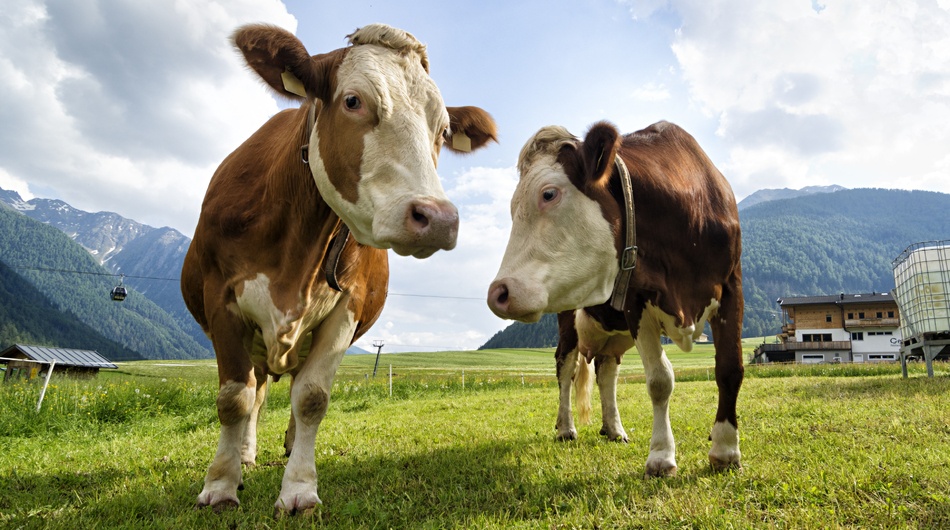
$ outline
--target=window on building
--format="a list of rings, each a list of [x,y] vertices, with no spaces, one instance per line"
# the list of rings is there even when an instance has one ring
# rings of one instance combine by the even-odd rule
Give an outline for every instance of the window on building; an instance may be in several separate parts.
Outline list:
[[[826,313],[826,322],[828,323],[832,322],[832,316],[829,312],[827,315]]]
[[[849,312],[847,315],[847,318],[850,319],[854,319],[854,314],[853,312]]]
[[[894,312],[892,311],[888,311],[888,318],[894,318]]]
[[[860,319],[864,319],[865,317],[865,313],[863,312],[859,312],[858,314],[858,318]]]
[[[829,332],[829,334],[822,334],[821,337],[821,341],[826,342],[831,342],[832,338],[832,336]]]
[[[883,318],[883,312],[877,312],[876,314],[876,318]]]
[[[862,332],[852,332],[851,335],[851,340],[854,341],[863,341],[864,337],[864,333]]]

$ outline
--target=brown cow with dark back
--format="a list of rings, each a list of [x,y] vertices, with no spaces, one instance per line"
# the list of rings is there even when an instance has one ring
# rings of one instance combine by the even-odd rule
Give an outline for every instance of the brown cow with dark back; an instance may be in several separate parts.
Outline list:
[[[660,342],[663,334],[688,352],[708,321],[713,334],[719,402],[711,437],[710,463],[715,470],[740,466],[736,403],[744,372],[740,339],[743,314],[740,223],[734,195],[728,183],[690,134],[665,121],[623,137],[610,123],[594,124],[583,141],[561,127],[544,127],[526,143],[519,158],[520,181],[511,202],[512,232],[498,275],[489,288],[488,303],[497,316],[528,322],[537,321],[543,313],[571,311],[562,317],[562,339],[576,340],[576,344],[562,343],[558,348],[562,406],[558,416],[559,437],[577,436],[570,422],[569,387],[577,354],[596,361],[604,408],[604,434],[613,439],[626,439],[615,405],[616,369],[624,352],[635,344],[643,363],[654,413],[653,432],[645,471],[649,477],[676,473],[675,444],[669,420],[669,400],[674,384],[672,368]],[[573,315],[575,336],[564,328]]]

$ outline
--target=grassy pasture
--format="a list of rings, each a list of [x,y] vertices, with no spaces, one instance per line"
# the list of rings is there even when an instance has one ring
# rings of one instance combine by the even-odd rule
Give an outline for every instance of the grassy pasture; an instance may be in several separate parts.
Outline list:
[[[552,438],[557,399],[552,350],[400,354],[382,355],[378,377],[370,379],[375,355],[347,356],[337,378],[330,410],[316,441],[321,506],[313,513],[274,520],[273,508],[283,472],[282,434],[290,411],[285,380],[273,385],[261,428],[258,467],[245,471],[240,508],[221,514],[192,509],[217,441],[214,362],[131,362],[87,382],[54,377],[40,413],[34,413],[38,384],[0,384],[0,528],[900,528],[950,527],[950,368],[937,365],[937,378],[925,378],[922,365],[912,366],[910,380],[901,379],[899,365],[749,366],[739,402],[744,470],[720,474],[709,472],[706,456],[717,388],[708,378],[712,348],[700,345],[692,354],[669,350],[678,377],[670,410],[678,446],[679,476],[669,479],[642,479],[652,416],[638,360],[625,358],[618,398],[630,444],[607,443],[598,435],[599,413],[593,425],[581,426],[577,442],[557,443]],[[387,378],[390,363],[395,374],[391,398]]]

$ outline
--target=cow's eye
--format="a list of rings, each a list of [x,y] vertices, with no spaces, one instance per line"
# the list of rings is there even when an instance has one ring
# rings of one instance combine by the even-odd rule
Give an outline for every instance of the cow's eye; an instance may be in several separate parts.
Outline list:
[[[548,188],[542,191],[542,198],[544,202],[550,202],[557,198],[558,194],[558,190],[555,188]]]
[[[347,95],[344,99],[344,104],[348,110],[354,111],[360,109],[362,105],[360,100],[358,96],[354,95]]]

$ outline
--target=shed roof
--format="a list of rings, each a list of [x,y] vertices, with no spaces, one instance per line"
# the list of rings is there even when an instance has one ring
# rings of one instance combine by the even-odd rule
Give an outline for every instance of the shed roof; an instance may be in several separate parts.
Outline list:
[[[90,368],[110,368],[114,369],[119,368],[95,351],[15,344],[0,352],[0,357],[10,357],[16,352],[23,354],[29,359],[45,362],[56,361],[57,365]]]

